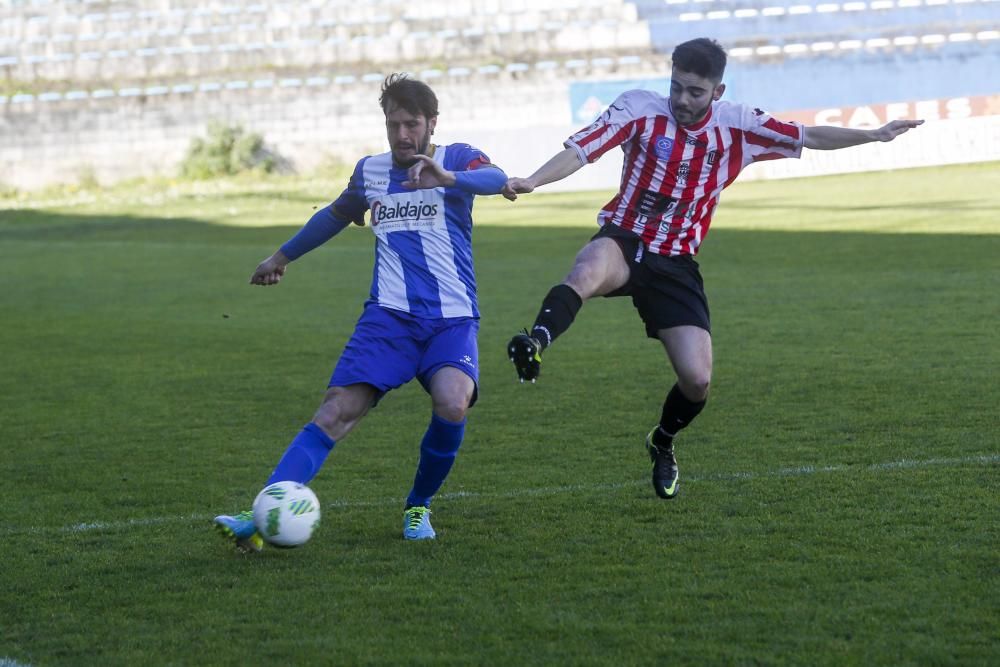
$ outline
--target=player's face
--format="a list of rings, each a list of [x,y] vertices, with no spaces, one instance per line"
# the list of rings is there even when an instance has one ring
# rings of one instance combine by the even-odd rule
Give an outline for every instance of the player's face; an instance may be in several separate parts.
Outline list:
[[[426,154],[436,122],[436,118],[427,119],[423,114],[414,115],[400,107],[391,107],[386,114],[386,123],[387,137],[394,161],[401,166],[410,166],[414,161],[414,154]]]
[[[673,115],[679,124],[683,126],[695,124],[702,120],[708,112],[713,101],[720,99],[726,86],[720,82],[700,77],[696,74],[673,68],[670,86],[670,104]]]

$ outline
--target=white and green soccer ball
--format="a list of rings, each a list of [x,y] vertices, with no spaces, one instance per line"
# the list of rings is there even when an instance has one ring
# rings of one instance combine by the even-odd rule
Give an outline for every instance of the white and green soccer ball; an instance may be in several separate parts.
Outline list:
[[[307,542],[318,527],[320,518],[320,506],[316,495],[305,485],[291,481],[281,481],[267,486],[257,496],[252,505],[254,522],[258,532],[268,544],[280,547],[297,547]]]

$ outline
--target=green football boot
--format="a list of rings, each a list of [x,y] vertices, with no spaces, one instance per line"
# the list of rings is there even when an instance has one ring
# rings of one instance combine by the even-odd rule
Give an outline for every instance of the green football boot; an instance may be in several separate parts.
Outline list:
[[[261,551],[264,542],[257,530],[253,520],[253,515],[251,511],[244,511],[234,516],[222,515],[215,517],[214,522],[216,530],[228,540],[234,543],[238,550],[245,553],[252,553]]]
[[[404,511],[403,532],[403,539],[412,540],[435,539],[436,534],[430,522],[430,509],[421,505],[408,508]]]

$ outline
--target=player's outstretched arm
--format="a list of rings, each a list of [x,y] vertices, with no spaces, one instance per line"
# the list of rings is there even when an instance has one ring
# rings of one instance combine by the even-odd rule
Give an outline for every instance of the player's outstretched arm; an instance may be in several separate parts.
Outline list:
[[[530,193],[537,187],[563,179],[575,172],[585,164],[581,159],[576,149],[572,148],[565,148],[550,159],[528,178],[513,177],[508,180],[502,191],[503,196],[511,201],[516,200],[518,194]]]
[[[278,250],[259,264],[253,273],[250,279],[250,284],[267,286],[277,284],[285,273],[286,267],[290,260],[286,257],[282,251]]]
[[[334,203],[313,214],[309,221],[290,239],[286,242],[273,254],[258,265],[250,279],[250,283],[256,285],[271,285],[279,283],[288,264],[332,238],[351,223],[344,217],[336,212]],[[363,224],[363,219],[359,216],[355,221],[359,224]]]
[[[865,130],[828,126],[809,126],[804,128],[804,146],[811,149],[822,150],[834,150],[877,141],[888,142],[911,129],[923,124],[924,120],[894,120],[877,129],[871,130]]]

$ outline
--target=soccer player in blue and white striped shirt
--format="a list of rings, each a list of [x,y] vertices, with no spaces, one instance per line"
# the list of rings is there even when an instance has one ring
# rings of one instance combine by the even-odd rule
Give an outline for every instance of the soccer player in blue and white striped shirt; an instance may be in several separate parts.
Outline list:
[[[439,116],[436,94],[425,84],[396,73],[385,80],[380,98],[391,152],[360,159],[346,189],[332,204],[316,213],[297,234],[258,266],[249,281],[257,286],[278,284],[288,264],[332,238],[352,222],[363,226],[366,211],[376,242],[374,276],[362,315],[335,368],[324,399],[312,419],[291,442],[266,484],[288,480],[306,484],[316,475],[335,443],[344,438],[385,393],[417,378],[431,397],[432,415],[422,442],[414,483],[405,503],[403,534],[406,539],[434,539],[429,503],[450,471],[463,438],[467,411],[477,396],[479,315],[471,243],[474,195],[498,194],[508,178],[483,152],[467,144],[433,145],[430,141]],[[255,530],[250,511],[216,518],[216,527],[243,549],[260,550],[263,541]]]

